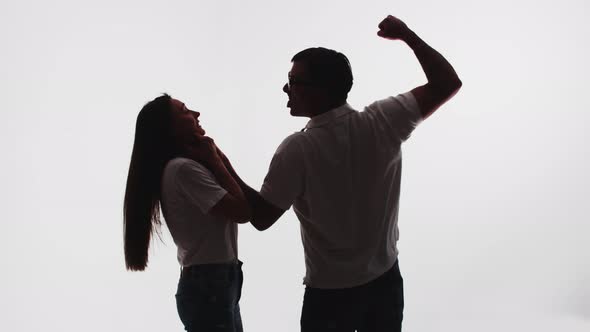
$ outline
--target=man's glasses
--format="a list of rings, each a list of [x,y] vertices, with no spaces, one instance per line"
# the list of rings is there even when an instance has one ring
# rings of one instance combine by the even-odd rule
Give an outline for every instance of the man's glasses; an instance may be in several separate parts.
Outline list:
[[[291,76],[288,77],[287,86],[290,90],[292,86],[297,85],[311,85],[312,83],[312,81],[311,80],[307,80],[295,78]]]

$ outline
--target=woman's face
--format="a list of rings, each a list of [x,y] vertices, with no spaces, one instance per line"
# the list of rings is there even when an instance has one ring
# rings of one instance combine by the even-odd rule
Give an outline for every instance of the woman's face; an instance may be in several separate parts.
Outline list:
[[[192,141],[196,137],[205,135],[205,130],[200,126],[198,118],[199,118],[200,114],[199,112],[194,112],[188,109],[183,102],[175,99],[171,99],[171,129],[174,137],[181,142],[187,142]]]

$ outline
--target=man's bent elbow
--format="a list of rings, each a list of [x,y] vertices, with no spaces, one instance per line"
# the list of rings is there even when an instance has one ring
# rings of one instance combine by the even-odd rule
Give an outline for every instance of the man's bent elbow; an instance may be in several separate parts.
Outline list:
[[[266,230],[271,227],[271,223],[265,222],[253,217],[251,220],[251,224],[255,227],[254,228],[261,232]]]
[[[434,99],[439,101],[438,106],[443,104],[454,96],[459,90],[462,86],[462,81],[458,78],[451,79],[437,84],[433,86],[433,93]]]
[[[456,75],[455,77],[441,82],[435,85],[436,90],[438,91],[440,95],[444,95],[446,97],[450,97],[457,93],[458,91],[462,86],[462,82]]]
[[[240,216],[242,217],[237,217],[232,221],[239,224],[244,224],[249,222],[251,218],[249,217],[251,216]]]
[[[247,203],[243,203],[245,204],[241,204],[233,209],[232,212],[231,220],[236,223],[240,223],[240,224],[249,222],[252,218],[252,211],[250,207]]]
[[[453,94],[457,93],[462,86],[462,81],[457,77],[452,81],[451,85],[453,89]]]

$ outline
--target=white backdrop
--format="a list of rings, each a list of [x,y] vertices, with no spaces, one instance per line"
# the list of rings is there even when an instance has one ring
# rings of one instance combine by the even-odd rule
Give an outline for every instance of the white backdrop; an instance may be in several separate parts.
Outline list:
[[[307,47],[322,46],[339,50],[349,56],[356,79],[348,102],[359,108],[379,98],[406,91],[426,81],[409,47],[376,37],[377,25],[387,14],[397,15],[453,64],[464,84],[458,95],[419,127],[405,145],[400,224],[400,263],[405,282],[405,331],[590,331],[590,226],[586,212],[590,189],[588,146],[589,100],[585,92],[590,71],[588,4],[583,0],[543,1],[358,1],[352,4],[341,1],[64,1],[13,0],[0,3],[0,84],[2,152],[0,197],[2,201],[0,331],[182,331],[173,299],[179,271],[173,242],[164,227],[163,242],[155,242],[148,271],[140,273],[125,272],[122,251],[122,203],[136,116],[143,104],[165,91],[202,113],[201,123],[232,160],[238,171],[254,188],[260,186],[274,150],[285,136],[303,127],[307,120],[289,117],[283,87],[293,54]],[[246,225],[240,227],[240,256],[244,262],[245,282],[241,304],[245,331],[298,331],[304,269],[297,219],[290,210],[271,230],[261,233]]]

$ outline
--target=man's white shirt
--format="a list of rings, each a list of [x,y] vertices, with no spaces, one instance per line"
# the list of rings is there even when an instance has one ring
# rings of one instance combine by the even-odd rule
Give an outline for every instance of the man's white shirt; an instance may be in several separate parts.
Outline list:
[[[402,161],[401,154],[401,143],[405,141],[423,118],[412,92],[407,93],[377,101],[364,108],[362,112],[357,111],[347,104],[312,118],[308,123],[304,131],[295,133],[287,137],[276,150],[261,189],[262,198],[287,211],[292,205],[299,220],[305,256],[306,274],[303,282],[310,287],[332,289],[358,286],[375,279],[392,267],[397,259],[398,213]]]

